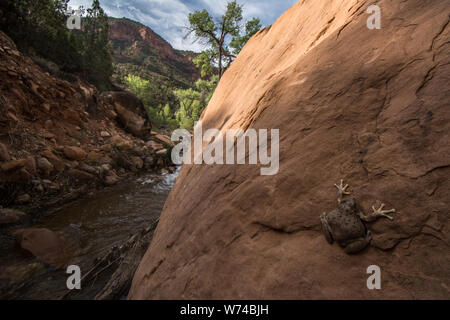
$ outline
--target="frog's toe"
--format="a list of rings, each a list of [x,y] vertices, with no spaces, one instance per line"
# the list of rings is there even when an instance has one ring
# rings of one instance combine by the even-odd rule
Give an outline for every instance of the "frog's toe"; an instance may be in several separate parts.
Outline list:
[[[375,206],[372,206],[373,212],[373,214],[378,216],[381,217],[385,217],[391,220],[394,220],[394,218],[388,214],[392,213],[396,213],[396,209],[387,210],[383,210],[385,206],[384,202],[380,207],[379,209],[376,209]]]
[[[351,192],[347,191],[347,190],[349,186],[350,185],[346,184],[344,186],[344,181],[345,180],[341,179],[340,185],[336,184],[334,185],[338,190],[337,196],[338,200],[338,203],[341,203],[345,195],[351,195]]]

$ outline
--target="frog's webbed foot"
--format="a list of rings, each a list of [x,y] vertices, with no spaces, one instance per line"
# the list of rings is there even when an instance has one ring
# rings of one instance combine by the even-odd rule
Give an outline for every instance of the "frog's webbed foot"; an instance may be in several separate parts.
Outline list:
[[[390,219],[390,220],[394,220],[394,218],[393,217],[388,215],[390,213],[395,213],[396,211],[395,209],[387,210],[383,210],[385,206],[385,204],[381,204],[380,208],[378,209],[375,208],[375,206],[372,206],[373,211],[372,215],[375,215],[377,219],[379,217],[384,217]]]
[[[342,201],[345,195],[350,195],[351,193],[347,191],[347,189],[349,186],[348,184],[344,185],[344,182],[341,178],[341,181],[340,185],[335,184],[335,186],[338,190],[337,197],[339,205]]]
[[[361,211],[359,214],[360,217],[363,221],[368,222],[372,222],[376,220],[381,217],[383,217],[387,218],[391,220],[395,219],[391,216],[387,214],[391,213],[395,213],[396,211],[395,209],[387,210],[383,210],[385,206],[385,204],[381,204],[380,208],[376,210],[375,206],[372,206],[373,212],[373,213],[366,215],[364,215]]]

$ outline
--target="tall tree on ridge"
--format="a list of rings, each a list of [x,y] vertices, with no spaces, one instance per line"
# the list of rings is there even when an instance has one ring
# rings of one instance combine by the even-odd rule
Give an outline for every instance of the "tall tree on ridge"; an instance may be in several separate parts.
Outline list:
[[[197,40],[201,40],[207,44],[212,48],[204,52],[199,56],[198,64],[202,65],[202,70],[211,71],[206,64],[218,65],[219,81],[224,72],[234,60],[245,44],[250,38],[254,34],[261,29],[260,19],[254,18],[242,26],[243,14],[243,6],[238,4],[235,0],[228,2],[226,12],[215,22],[206,9],[189,14],[189,31],[188,35],[194,34]]]

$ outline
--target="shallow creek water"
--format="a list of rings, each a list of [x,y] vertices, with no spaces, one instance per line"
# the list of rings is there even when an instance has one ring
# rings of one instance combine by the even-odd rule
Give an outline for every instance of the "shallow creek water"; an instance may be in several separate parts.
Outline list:
[[[69,264],[80,266],[82,273],[88,271],[92,267],[95,258],[101,257],[115,245],[119,245],[135,234],[149,226],[158,219],[169,193],[173,186],[178,175],[178,171],[172,174],[148,174],[123,183],[115,187],[101,191],[94,196],[79,200],[50,215],[44,215],[34,227],[41,228],[47,228],[53,231],[61,231],[77,243]],[[68,276],[64,270],[59,270],[46,266],[38,268],[31,278],[27,277],[27,285],[19,289],[15,298],[24,299],[57,299],[67,292],[66,281]],[[20,278],[20,269],[24,268],[24,273],[29,273],[29,266],[37,261],[17,248],[12,248],[0,257],[0,269],[9,268],[17,272]],[[99,281],[75,294],[73,298],[84,299],[92,298],[96,291],[104,286],[106,282]]]

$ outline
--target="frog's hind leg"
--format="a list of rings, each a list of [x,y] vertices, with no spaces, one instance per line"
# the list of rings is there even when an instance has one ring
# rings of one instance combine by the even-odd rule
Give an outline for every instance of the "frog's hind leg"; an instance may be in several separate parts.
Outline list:
[[[367,247],[370,243],[372,238],[371,235],[370,231],[368,231],[367,235],[365,238],[361,238],[354,240],[348,244],[344,247],[344,251],[348,254],[355,254],[361,251]]]
[[[338,190],[337,197],[339,205],[342,201],[345,195],[350,195],[351,193],[347,191],[347,189],[349,186],[348,184],[344,185],[344,182],[341,178],[341,181],[340,185],[335,184],[335,186]]]
[[[331,234],[330,228],[326,219],[326,215],[325,213],[320,216],[322,226],[322,230],[325,236],[325,237],[330,244],[333,244],[334,240]]]

